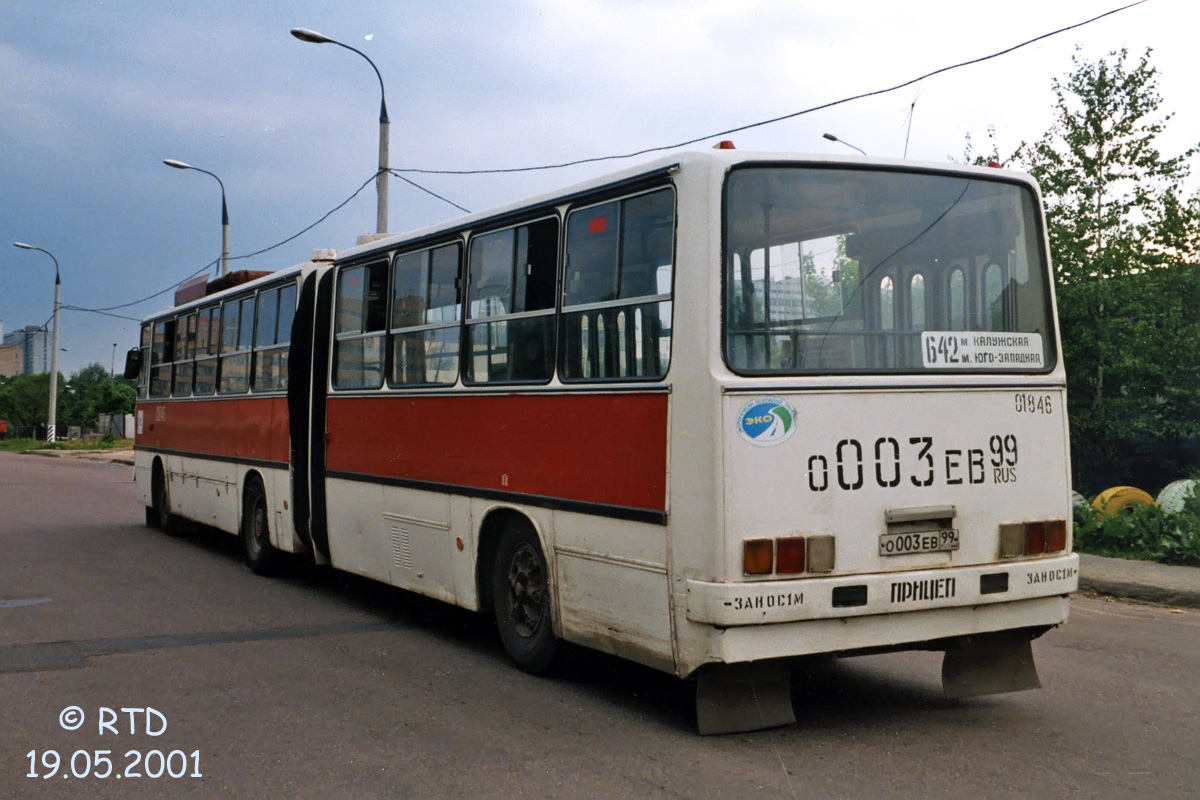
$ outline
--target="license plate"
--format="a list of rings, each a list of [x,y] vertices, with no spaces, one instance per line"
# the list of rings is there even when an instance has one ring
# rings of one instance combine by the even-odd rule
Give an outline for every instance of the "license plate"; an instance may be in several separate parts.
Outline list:
[[[880,556],[904,555],[959,550],[959,531],[955,529],[942,529],[933,531],[904,532],[884,534],[880,536]]]

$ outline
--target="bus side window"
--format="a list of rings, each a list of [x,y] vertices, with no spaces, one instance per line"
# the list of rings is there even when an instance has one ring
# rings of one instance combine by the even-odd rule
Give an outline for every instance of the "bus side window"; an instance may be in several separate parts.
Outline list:
[[[222,330],[220,350],[219,389],[220,393],[242,393],[249,389],[251,331],[254,320],[255,297],[229,299],[222,305]]]
[[[563,344],[560,356],[560,375],[563,381],[657,379],[665,375],[670,361],[674,239],[674,199],[672,189],[661,190],[571,211],[567,223],[567,255],[563,294]]]
[[[552,375],[555,328],[555,285],[557,266],[559,220],[555,217],[474,237],[470,245],[467,338],[465,380],[475,383],[547,382]]]
[[[275,391],[287,389],[288,345],[290,341],[291,326],[295,313],[296,285],[291,283],[284,286],[264,290],[259,293],[258,312],[255,328],[253,370],[252,384],[254,391]]]
[[[208,307],[200,311],[198,315],[196,342],[196,359],[194,369],[194,395],[210,395],[216,392],[217,356],[221,325],[220,307]]]
[[[375,263],[344,268],[339,272],[336,301],[336,322],[334,351],[333,384],[336,389],[379,388],[384,382],[384,332],[386,328],[388,262],[380,261]]]
[[[140,348],[141,358],[141,365],[137,380],[138,385],[137,393],[138,399],[145,399],[148,394],[150,367],[151,337],[151,327],[148,323],[141,326]]]
[[[397,256],[393,264],[393,290],[390,334],[391,372],[388,382],[392,385],[448,385],[456,382],[459,368],[459,318],[461,310],[459,273],[462,247],[456,243],[432,249]]]
[[[193,365],[196,332],[197,316],[194,312],[180,319],[177,325],[175,350],[176,360],[172,392],[173,396],[188,396],[192,394]]]
[[[149,393],[151,397],[164,398],[170,396],[172,381],[172,372],[174,356],[176,321],[172,319],[153,323],[151,354],[151,372]]]

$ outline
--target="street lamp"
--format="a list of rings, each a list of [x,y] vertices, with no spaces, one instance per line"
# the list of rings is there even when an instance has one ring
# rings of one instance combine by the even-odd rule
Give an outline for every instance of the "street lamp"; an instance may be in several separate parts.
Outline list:
[[[865,156],[868,154],[860,148],[846,141],[841,139],[830,133],[824,133],[823,138],[833,142],[839,142],[859,152]]]
[[[115,353],[118,345],[117,341],[112,344],[112,353],[110,361],[110,378],[115,378]]]
[[[42,248],[20,242],[13,242],[14,246],[23,249],[39,251],[51,257],[54,262],[56,271],[50,373],[49,400],[46,442],[52,443],[56,441],[57,383],[58,372],[57,367],[59,332],[59,325],[61,302],[61,285],[59,264],[53,254]]]
[[[222,180],[215,174],[211,172],[174,159],[164,159],[163,164],[181,170],[194,170],[208,175],[216,179],[221,188],[222,202],[222,236],[223,240],[222,249],[221,275],[228,274],[229,248],[229,220],[227,208],[225,191]]]
[[[379,151],[379,164],[377,176],[377,233],[386,233],[388,220],[389,130],[390,123],[387,112],[384,86],[380,72],[372,60],[361,51],[314,31],[302,28],[293,28],[290,34],[302,41],[312,43],[331,43],[356,53],[365,59],[373,68],[379,80],[381,91]]]

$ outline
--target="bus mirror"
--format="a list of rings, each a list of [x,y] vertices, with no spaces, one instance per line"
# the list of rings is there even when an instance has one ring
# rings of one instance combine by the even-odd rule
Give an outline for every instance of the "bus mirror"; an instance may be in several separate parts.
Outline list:
[[[123,376],[127,379],[137,379],[140,375],[142,364],[142,354],[139,349],[135,348],[127,352]]]

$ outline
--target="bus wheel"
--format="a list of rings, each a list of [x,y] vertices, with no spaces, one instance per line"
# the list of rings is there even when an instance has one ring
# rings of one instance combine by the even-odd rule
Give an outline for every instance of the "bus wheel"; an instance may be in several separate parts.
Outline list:
[[[152,506],[146,508],[146,525],[169,534],[175,534],[175,522],[169,510],[169,498],[167,484],[161,462],[155,462],[152,473],[151,492]]]
[[[242,537],[246,563],[256,575],[272,575],[278,567],[279,553],[270,543],[267,507],[264,490],[258,480],[252,480],[247,484],[242,523]]]
[[[548,569],[535,534],[527,524],[515,521],[509,523],[501,537],[494,566],[492,586],[496,624],[506,652],[519,668],[533,674],[542,674],[551,667],[558,649],[558,642],[553,632]]]

